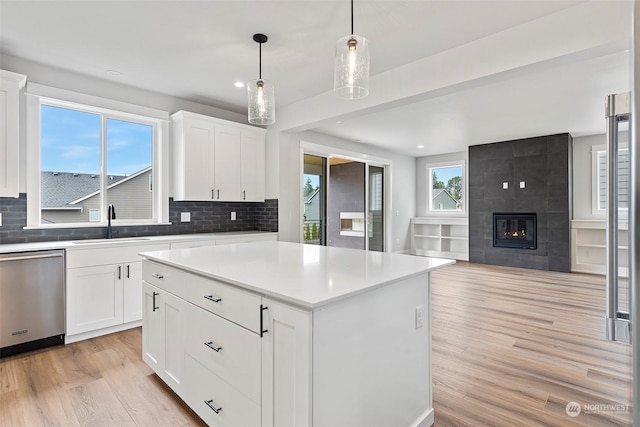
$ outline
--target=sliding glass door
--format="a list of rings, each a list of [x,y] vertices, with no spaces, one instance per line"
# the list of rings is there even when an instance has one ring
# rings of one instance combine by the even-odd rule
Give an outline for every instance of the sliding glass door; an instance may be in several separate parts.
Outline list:
[[[367,223],[368,227],[367,238],[368,250],[384,252],[384,195],[384,168],[379,166],[368,165],[368,210]]]
[[[305,153],[303,163],[303,201],[304,205],[303,216],[303,242],[309,244],[322,245],[326,245],[326,171],[327,159],[324,157],[306,154]]]

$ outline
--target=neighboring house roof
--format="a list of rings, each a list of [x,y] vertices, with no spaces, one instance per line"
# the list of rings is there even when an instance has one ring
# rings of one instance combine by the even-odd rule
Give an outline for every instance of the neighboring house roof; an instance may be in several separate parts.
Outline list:
[[[59,172],[43,171],[41,174],[41,203],[42,209],[78,209],[82,206],[73,206],[71,203],[87,195],[99,191],[100,185],[100,175],[92,174],[86,174],[67,172]],[[128,177],[117,175],[108,175],[114,178],[111,180],[117,182]]]
[[[320,189],[318,186],[312,193],[311,192],[305,201],[305,204],[307,204],[311,203],[313,198],[319,193]]]
[[[112,175],[109,176],[112,183],[107,186],[107,190],[124,183],[151,170],[152,166],[146,168],[131,175],[127,176],[118,176],[119,179],[115,179],[116,177]],[[74,204],[79,203],[99,193],[99,188],[93,192],[89,194],[84,195],[77,199],[70,202],[70,204]]]
[[[434,199],[439,196],[444,192],[445,194],[442,196],[449,196],[454,202],[458,202],[457,201],[446,189],[437,189],[432,192],[432,198]]]

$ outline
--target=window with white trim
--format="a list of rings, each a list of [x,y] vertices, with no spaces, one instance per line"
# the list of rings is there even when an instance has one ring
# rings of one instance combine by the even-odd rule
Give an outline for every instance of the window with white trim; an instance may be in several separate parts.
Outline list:
[[[428,192],[427,197],[427,211],[431,213],[464,213],[466,209],[464,197],[465,193],[465,162],[462,160],[459,161],[447,162],[427,165]]]
[[[107,223],[107,205],[114,205],[116,216],[112,223],[123,225],[152,224],[168,222],[163,213],[168,211],[168,200],[154,190],[154,176],[165,176],[156,172],[163,167],[156,162],[162,149],[163,121],[156,118],[90,105],[43,97],[32,97],[37,100],[37,107],[31,101],[32,109],[37,108],[37,114],[32,111],[29,115],[30,120],[37,116],[38,126],[30,125],[30,129],[39,129],[38,139],[29,143],[38,145],[30,151],[37,151],[40,159],[38,171],[31,170],[28,175],[39,182],[38,201],[28,207],[32,211],[28,225],[40,227],[103,226]]]

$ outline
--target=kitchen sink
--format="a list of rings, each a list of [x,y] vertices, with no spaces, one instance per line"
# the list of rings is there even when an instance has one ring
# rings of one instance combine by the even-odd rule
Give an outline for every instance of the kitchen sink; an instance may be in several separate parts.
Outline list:
[[[103,244],[110,243],[125,242],[146,241],[151,239],[148,237],[135,237],[133,238],[125,238],[103,239],[92,239],[76,241],[71,242],[74,244]]]

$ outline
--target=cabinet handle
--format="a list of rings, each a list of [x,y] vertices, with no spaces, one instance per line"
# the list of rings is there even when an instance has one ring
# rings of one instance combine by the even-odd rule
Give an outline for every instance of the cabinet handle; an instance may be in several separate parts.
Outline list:
[[[216,298],[212,296],[214,295],[205,295],[204,298],[216,303],[220,303],[222,300],[222,298]]]
[[[213,405],[213,401],[211,400],[205,400],[204,403],[217,414],[219,414],[222,409],[221,407],[217,408]]]
[[[151,276],[154,278],[158,279],[162,279],[165,277],[162,274],[154,273]]]
[[[156,292],[153,292],[152,297],[152,311],[154,312],[160,308],[158,307],[156,307],[156,296],[157,296],[160,294]]]
[[[204,345],[217,352],[218,352],[223,348],[221,347],[216,347],[213,342],[205,342]]]
[[[122,274],[122,267],[120,266],[118,266],[118,278],[120,281]]]
[[[267,330],[269,329],[264,329],[264,322],[263,315],[263,311],[268,309],[268,307],[261,305],[260,306],[260,337],[263,337],[263,334],[269,331]]]
[[[215,199],[214,194],[214,189],[211,189],[211,199]]]
[[[217,193],[217,198],[219,201],[220,197],[220,191],[218,188]]]
[[[126,268],[126,278],[130,278],[130,265],[127,265]]]
[[[246,200],[246,190],[243,190],[243,200]]]

